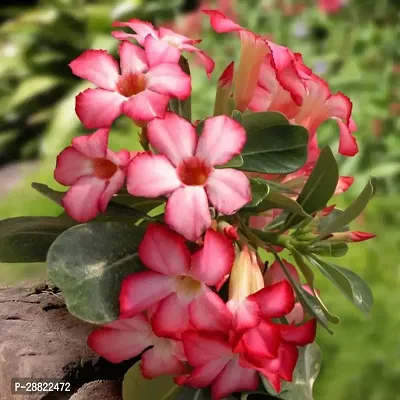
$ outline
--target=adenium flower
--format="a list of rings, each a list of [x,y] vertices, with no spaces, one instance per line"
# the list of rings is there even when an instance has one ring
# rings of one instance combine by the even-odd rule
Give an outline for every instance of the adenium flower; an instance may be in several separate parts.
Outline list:
[[[156,119],[149,123],[147,135],[150,144],[159,154],[143,153],[137,156],[129,165],[127,181],[127,190],[132,195],[152,198],[168,194],[165,215],[165,222],[189,240],[194,241],[211,225],[211,217],[209,209],[209,202],[220,212],[226,215],[234,214],[251,200],[251,190],[249,181],[243,172],[232,169],[217,169],[213,166],[224,164],[241,152],[246,140],[246,132],[240,124],[225,115],[206,119],[200,139],[196,134],[195,127],[185,119],[173,113],[167,113],[164,119]]]
[[[157,117],[164,117],[168,103],[171,97],[185,99],[191,94],[191,79],[176,62],[171,61],[160,42],[149,35],[144,42],[144,49],[125,41],[121,43],[119,49],[121,74],[118,64],[111,55],[104,50],[88,50],[70,63],[69,65],[74,75],[87,80],[99,87],[94,89],[90,88],[79,94],[76,99],[76,113],[86,128],[108,128],[119,115],[125,114],[139,124],[143,124]]]
[[[184,374],[186,370],[185,364],[186,358],[183,351],[183,347],[181,342],[176,340],[159,337],[153,331],[147,317],[146,318],[142,313],[130,318],[120,319],[104,325],[90,334],[87,341],[89,347],[95,352],[112,363],[119,363],[139,355],[150,346],[155,346],[147,351],[141,356],[141,372],[145,378],[154,378],[163,375],[168,375],[175,376]]]
[[[165,226],[157,224],[150,224],[138,249],[140,259],[149,270],[133,273],[123,281],[120,296],[120,306],[121,316],[128,317],[149,309],[157,304],[151,323],[154,331],[157,335],[175,338],[179,337],[181,333],[191,327],[214,331],[226,331],[230,326],[231,316],[222,299],[207,286],[215,286],[231,269],[234,257],[234,251],[231,241],[222,234],[209,229],[206,233],[203,247],[192,255],[187,248],[183,237]]]
[[[136,34],[126,33],[122,31],[113,31],[112,34],[117,40],[128,40],[133,39],[137,41],[141,46],[145,46],[150,37],[153,41],[154,48],[158,50],[159,55],[163,57],[167,57],[168,62],[178,62],[180,57],[181,52],[185,51],[195,53],[204,67],[209,77],[215,66],[214,61],[203,51],[194,46],[202,41],[200,40],[195,40],[177,33],[165,27],[161,27],[157,30],[150,22],[141,21],[137,19],[132,19],[127,22],[114,22],[111,26],[118,27],[128,27],[133,30]]]
[[[349,231],[347,232],[340,232],[332,233],[328,238],[323,241],[326,242],[358,242],[368,240],[372,238],[376,237],[376,235],[371,233],[358,231]]]
[[[85,222],[94,218],[100,213],[105,211],[112,196],[120,190],[124,183],[126,174],[126,168],[130,160],[138,153],[124,150],[115,153],[108,149],[108,143],[109,129],[100,129],[91,135],[77,137],[72,140],[72,145],[63,150],[58,156],[54,176],[55,180],[65,186],[72,186],[62,198],[62,204],[68,214],[74,219],[80,222]]]

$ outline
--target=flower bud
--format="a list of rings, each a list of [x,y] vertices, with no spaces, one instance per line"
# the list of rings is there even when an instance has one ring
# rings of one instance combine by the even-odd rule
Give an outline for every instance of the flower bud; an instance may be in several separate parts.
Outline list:
[[[221,115],[230,115],[231,111],[229,101],[230,101],[233,76],[234,68],[234,61],[228,65],[228,66],[224,71],[221,76],[218,82],[217,90],[216,94],[214,110],[214,116]]]
[[[352,231],[348,232],[337,232],[330,235],[324,242],[358,242],[367,240],[376,237],[376,235],[371,233],[358,231]]]
[[[235,227],[228,223],[224,221],[220,221],[219,223],[218,221],[217,229],[218,231],[224,234],[230,239],[234,240],[238,240],[239,239],[239,235],[236,227]]]

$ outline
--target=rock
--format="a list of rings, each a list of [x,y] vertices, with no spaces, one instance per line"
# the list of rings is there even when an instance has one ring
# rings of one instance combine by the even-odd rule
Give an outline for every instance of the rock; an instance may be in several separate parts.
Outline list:
[[[63,379],[69,366],[75,363],[92,359],[97,356],[86,346],[86,338],[93,329],[92,325],[83,322],[69,314],[61,295],[50,291],[35,292],[35,285],[0,289],[0,398],[4,400],[20,399],[22,397],[11,394],[11,378],[44,378]],[[23,397],[27,400],[41,399],[44,395],[33,394]]]
[[[114,381],[94,381],[86,384],[76,392],[69,400],[85,400],[89,399],[104,400],[122,400],[121,385]]]

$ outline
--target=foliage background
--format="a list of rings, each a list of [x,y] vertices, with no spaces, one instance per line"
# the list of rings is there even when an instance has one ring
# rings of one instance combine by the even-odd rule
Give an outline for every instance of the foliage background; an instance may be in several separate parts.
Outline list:
[[[338,263],[355,270],[368,281],[375,295],[375,307],[370,318],[366,319],[342,297],[336,289],[320,278],[317,283],[328,306],[341,317],[341,324],[335,327],[333,337],[321,330],[318,339],[323,352],[323,367],[315,388],[315,400],[400,400],[400,256],[399,212],[400,192],[400,88],[400,3],[396,0],[349,0],[337,14],[324,14],[317,6],[317,0],[219,0],[219,6],[237,17],[243,25],[303,54],[306,63],[331,83],[333,91],[341,90],[353,100],[354,117],[359,127],[357,135],[361,153],[353,158],[338,157],[342,175],[354,175],[357,179],[351,190],[336,200],[338,205],[345,206],[357,195],[370,175],[380,178],[379,192],[353,228],[373,232],[379,236],[371,241],[353,245],[348,254]],[[111,22],[136,17],[174,25],[185,34],[203,38],[203,46],[215,58],[217,65],[212,81],[216,81],[223,68],[237,55],[238,41],[234,35],[217,35],[208,28],[207,20],[194,10],[195,2],[148,0],[143,3],[138,0],[44,0],[23,2],[3,1],[0,7],[0,153],[0,218],[25,215],[55,215],[61,211],[29,188],[32,180],[44,182],[57,190],[58,186],[52,179],[55,157],[70,141],[73,136],[85,133],[74,112],[74,96],[87,85],[70,74],[68,63],[87,48],[103,48],[115,53],[116,44],[109,34]],[[214,92],[201,69],[193,67],[194,87],[194,116],[199,119],[211,113]],[[11,284],[21,280],[45,275],[44,265],[4,265],[0,266],[0,283]],[[120,119],[113,128],[110,147],[138,149],[137,134],[128,120]],[[319,133],[323,141],[336,149],[338,136],[335,124],[326,123]]]

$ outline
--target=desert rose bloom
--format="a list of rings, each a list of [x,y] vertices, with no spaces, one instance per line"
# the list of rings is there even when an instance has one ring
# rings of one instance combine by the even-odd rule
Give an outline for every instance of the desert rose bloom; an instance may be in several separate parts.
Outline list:
[[[209,77],[215,66],[214,61],[203,51],[194,46],[202,41],[200,40],[195,40],[177,33],[165,27],[161,27],[157,31],[151,23],[132,18],[129,22],[114,22],[113,27],[128,27],[133,30],[136,34],[126,33],[122,31],[115,31],[111,33],[117,40],[128,40],[133,39],[137,41],[141,46],[145,46],[149,36],[152,38],[152,46],[159,57],[166,58],[170,62],[178,62],[180,57],[181,52],[185,51],[195,53],[204,67]]]
[[[159,154],[142,153],[129,164],[127,183],[127,191],[134,196],[155,197],[168,195],[165,214],[165,220],[171,227],[189,240],[194,241],[211,225],[211,217],[209,209],[209,202],[220,212],[226,215],[234,214],[251,200],[251,190],[249,181],[243,172],[232,169],[215,169],[215,165],[222,165],[241,152],[246,140],[246,132],[240,124],[225,115],[206,119],[200,139],[196,134],[195,127],[185,119],[173,113],[167,113],[164,119],[156,119],[149,123],[147,135],[150,144]]]
[[[157,305],[151,321],[154,332],[158,335],[175,338],[179,337],[182,332],[191,327],[199,329],[214,331],[225,331],[230,328],[231,316],[222,299],[208,287],[216,285],[231,269],[234,257],[233,244],[222,234],[209,229],[206,233],[203,247],[192,256],[187,248],[183,237],[165,226],[157,224],[150,224],[139,247],[139,257],[149,271],[135,272],[123,281],[120,297],[120,310],[122,316],[131,316]]]
[[[183,100],[191,94],[191,79],[176,62],[172,62],[163,48],[158,46],[160,42],[149,35],[144,42],[144,49],[126,41],[121,43],[119,48],[120,62],[120,72],[118,64],[110,54],[103,50],[89,50],[85,52],[69,64],[74,75],[87,80],[99,87],[92,89],[88,89],[78,95],[76,99],[76,113],[86,128],[108,128],[119,115],[125,114],[139,124],[143,124],[157,117],[164,117],[168,103],[172,96]]]
[[[142,355],[140,367],[144,378],[154,378],[163,375],[167,375],[176,376],[185,373],[185,363],[186,359],[184,355],[182,343],[178,341],[160,337],[153,333],[151,326],[147,317],[142,314],[139,314],[131,318],[117,320],[104,325],[90,334],[87,341],[88,345],[92,350],[112,363],[118,363],[136,356],[143,352],[147,347],[154,346]]]
[[[318,6],[323,13],[329,14],[338,12],[347,2],[346,0],[318,0]]]
[[[71,186],[62,200],[62,204],[68,214],[74,219],[80,222],[85,222],[94,218],[100,213],[105,212],[107,206],[113,195],[119,191],[124,184],[127,166],[130,161],[137,153],[124,150],[115,153],[108,149],[109,129],[100,129],[91,135],[77,137],[72,140],[72,145],[63,150],[58,156],[54,176],[55,180],[65,186]]]
[[[271,51],[266,40],[253,32],[240,26],[225,16],[221,11],[215,10],[204,10],[203,12],[209,15],[212,28],[218,33],[238,32],[241,40],[241,48],[239,66],[235,71],[234,80],[234,87],[233,96],[236,109],[242,112],[245,112],[251,100],[256,87],[261,65],[265,56]]]

